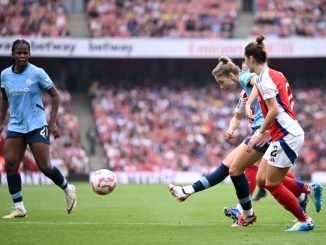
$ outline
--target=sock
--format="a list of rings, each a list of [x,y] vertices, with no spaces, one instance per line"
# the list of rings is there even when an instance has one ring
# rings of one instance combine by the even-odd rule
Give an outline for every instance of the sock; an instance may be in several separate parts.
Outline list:
[[[269,190],[270,192],[274,197],[283,207],[289,211],[300,221],[304,221],[308,218],[307,214],[303,211],[293,193],[285,187],[283,183],[280,184],[275,186],[266,186],[265,188]]]
[[[25,210],[25,208],[23,202],[23,201],[19,202],[15,202],[14,204],[14,207],[21,210]]]
[[[232,181],[236,190],[236,194],[239,200],[239,202],[243,209],[245,215],[245,211],[249,211],[252,208],[248,182],[244,174],[240,174],[242,175],[235,176],[231,176]]]
[[[301,193],[301,195],[297,198],[299,203],[300,202],[301,202],[305,200],[306,196],[306,194],[305,193]]]
[[[243,214],[243,210],[241,205],[239,203],[236,205],[236,209],[238,209],[241,214]]]
[[[64,190],[68,187],[68,183],[66,179],[59,170],[55,167],[54,166],[51,174],[49,174],[49,175],[44,172],[45,175],[49,178],[58,186],[62,189]]]
[[[245,171],[245,175],[248,181],[250,193],[250,195],[251,197],[254,192],[256,185],[256,176],[258,169],[259,168],[255,165],[253,165],[248,167],[247,167]]]
[[[196,182],[192,184],[192,186],[195,191],[196,192],[201,191],[205,189],[209,188],[223,181],[229,174],[229,168],[222,163],[221,164],[218,168],[208,175],[201,178]]]
[[[296,179],[296,177],[292,171],[288,171],[286,175],[288,177],[294,179]]]
[[[22,184],[21,177],[19,173],[16,174],[11,176],[8,176],[7,174],[7,179],[9,191],[11,195],[12,199],[14,203],[21,202],[23,201],[22,192]]]
[[[286,176],[285,177],[283,181],[284,186],[288,189],[297,197],[298,197],[302,194],[300,193],[310,194],[310,190],[309,185],[305,183],[295,179],[290,178]]]
[[[186,192],[188,194],[193,194],[195,191],[193,187],[194,186],[184,186],[183,188],[185,193]]]
[[[254,212],[253,213],[253,208],[248,209],[250,210],[243,210],[243,213],[242,213],[245,217],[252,216]]]

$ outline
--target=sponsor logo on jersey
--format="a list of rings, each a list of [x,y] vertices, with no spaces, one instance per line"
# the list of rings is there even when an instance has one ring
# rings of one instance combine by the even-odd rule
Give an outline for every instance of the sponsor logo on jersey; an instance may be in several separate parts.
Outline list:
[[[13,95],[19,95],[29,92],[30,89],[27,87],[23,88],[13,88],[9,89],[9,93]]]

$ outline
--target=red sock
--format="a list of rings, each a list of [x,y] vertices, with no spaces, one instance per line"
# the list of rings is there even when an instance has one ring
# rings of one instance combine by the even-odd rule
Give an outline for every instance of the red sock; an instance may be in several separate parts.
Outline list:
[[[308,218],[307,214],[303,211],[298,202],[295,196],[281,183],[281,184],[274,186],[266,186],[265,188],[269,190],[270,192],[274,197],[283,207],[289,211],[300,221],[304,221]]]
[[[292,171],[288,171],[286,175],[288,177],[294,179],[296,179],[296,177]]]
[[[251,197],[254,192],[256,185],[256,176],[258,169],[259,168],[255,165],[254,165],[247,167],[245,171],[245,175],[248,181],[249,185],[250,193],[250,195]]]
[[[298,197],[302,194],[300,193],[310,194],[309,188],[307,184],[305,183],[289,177],[285,176],[284,180],[283,181],[284,186],[288,189],[297,197]]]

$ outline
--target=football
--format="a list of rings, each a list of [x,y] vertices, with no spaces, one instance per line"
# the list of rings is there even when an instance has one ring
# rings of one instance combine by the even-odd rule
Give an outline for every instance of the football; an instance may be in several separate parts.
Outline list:
[[[109,194],[114,191],[115,188],[117,183],[115,174],[111,171],[107,169],[100,169],[90,174],[90,184],[92,189],[96,194],[101,195],[105,195]]]

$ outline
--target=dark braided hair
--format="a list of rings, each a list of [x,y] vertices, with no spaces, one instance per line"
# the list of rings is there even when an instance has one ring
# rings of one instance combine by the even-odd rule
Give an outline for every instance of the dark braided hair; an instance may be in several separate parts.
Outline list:
[[[14,41],[12,45],[12,56],[14,53],[17,45],[27,45],[29,54],[30,52],[30,46],[29,42],[25,41],[27,40],[22,39],[18,39]],[[11,66],[12,64],[14,68],[15,64],[15,59],[13,58],[11,62]]]

